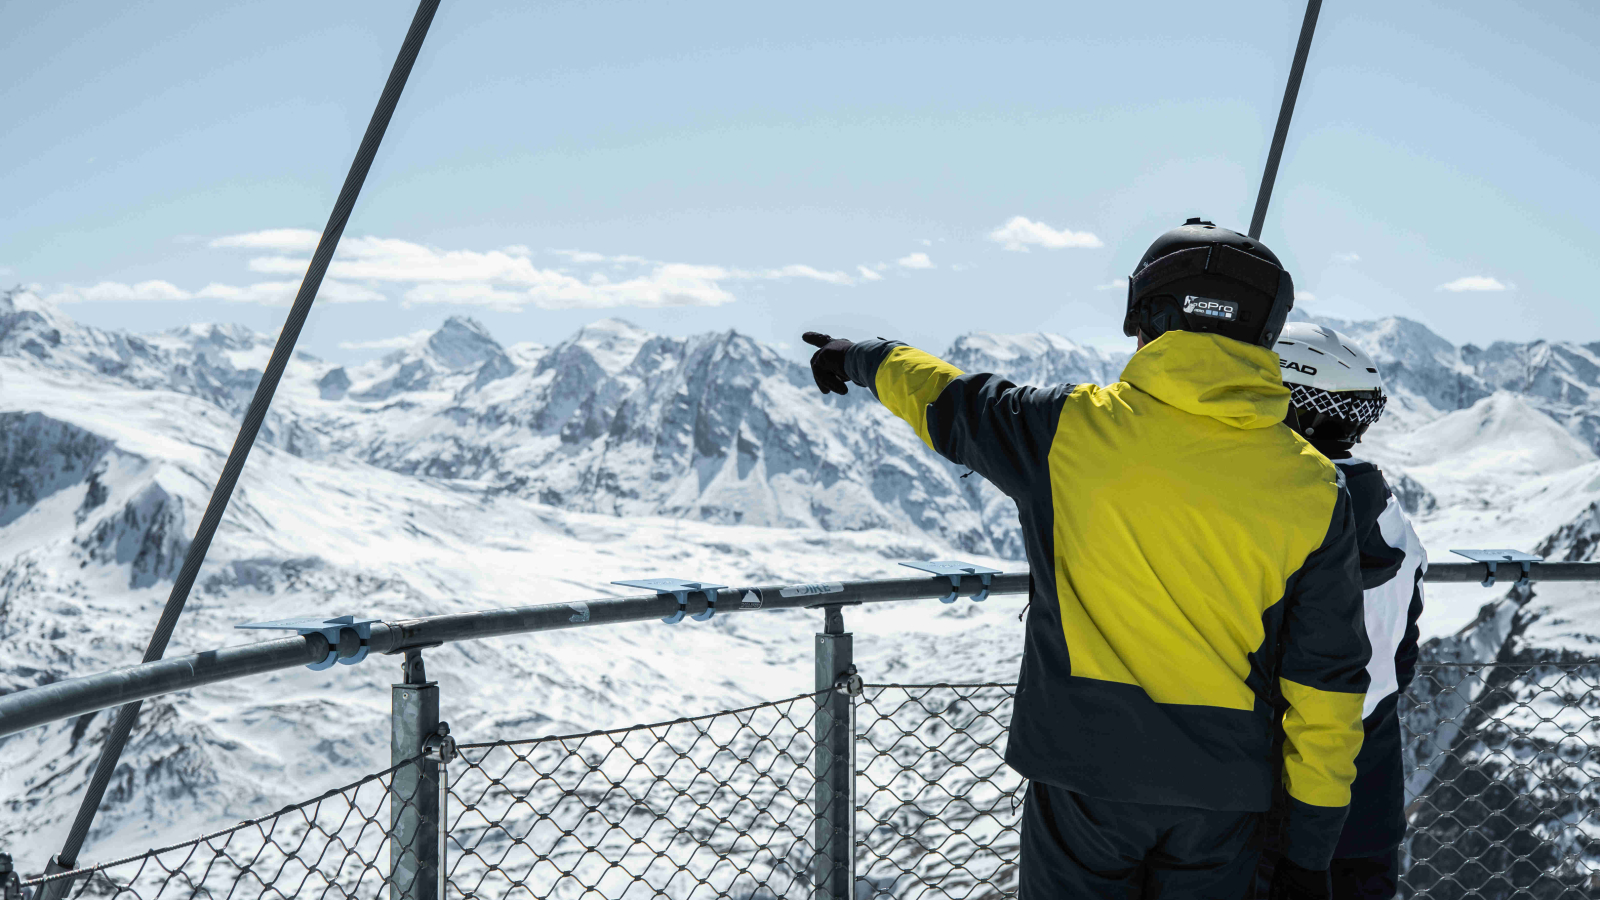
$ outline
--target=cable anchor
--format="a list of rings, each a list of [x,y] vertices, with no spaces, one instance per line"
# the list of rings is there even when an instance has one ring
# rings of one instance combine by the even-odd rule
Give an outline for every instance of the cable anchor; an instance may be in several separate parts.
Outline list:
[[[939,599],[944,604],[954,603],[960,593],[962,576],[978,576],[984,589],[973,597],[973,602],[983,602],[988,598],[992,575],[1003,574],[1000,570],[959,561],[946,561],[903,562],[899,565],[929,572],[936,578],[941,577],[948,578],[952,586],[951,593]]]
[[[667,624],[676,624],[682,620],[686,612],[688,595],[692,593],[700,593],[706,598],[707,608],[703,613],[689,617],[695,621],[707,621],[715,615],[718,592],[724,585],[670,578],[653,578],[649,579],[613,581],[615,585],[641,588],[652,591],[663,597],[669,596],[677,599],[678,609],[672,616],[663,617],[662,621]]]
[[[307,617],[236,625],[235,629],[276,630],[294,630],[300,635],[315,633],[323,634],[329,645],[328,655],[320,662],[308,664],[307,668],[316,671],[328,669],[336,663],[354,665],[368,656],[372,624],[381,623],[380,619],[357,619],[347,615],[333,618],[317,618]]]
[[[1531,563],[1543,562],[1543,557],[1509,549],[1455,549],[1451,552],[1477,562],[1483,563],[1486,568],[1486,576],[1480,584],[1484,587],[1492,587],[1496,584],[1498,564],[1504,562],[1515,563],[1520,566],[1520,576],[1515,583],[1515,587],[1527,587],[1530,583]]]

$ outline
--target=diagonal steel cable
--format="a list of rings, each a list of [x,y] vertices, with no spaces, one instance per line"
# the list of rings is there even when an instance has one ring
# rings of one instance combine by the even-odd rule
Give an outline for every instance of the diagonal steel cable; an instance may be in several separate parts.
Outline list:
[[[1249,230],[1250,238],[1259,239],[1275,181],[1310,47],[1322,0],[1309,0],[1307,7],[1280,110]]]
[[[261,427],[392,116],[439,5],[439,0],[421,0],[295,299],[255,393],[142,660],[148,663],[162,658]],[[137,701],[121,707],[63,848],[51,866],[59,871],[73,868],[142,705]],[[70,879],[52,882],[64,890]],[[42,900],[60,894],[45,894]]]

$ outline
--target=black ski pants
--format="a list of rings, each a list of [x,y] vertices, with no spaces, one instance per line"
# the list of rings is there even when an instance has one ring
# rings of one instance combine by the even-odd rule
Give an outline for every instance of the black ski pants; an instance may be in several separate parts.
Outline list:
[[[1112,900],[1239,900],[1248,894],[1256,868],[1262,813],[1213,810],[1101,800],[1037,782],[1029,782],[1023,810],[1018,900]]]

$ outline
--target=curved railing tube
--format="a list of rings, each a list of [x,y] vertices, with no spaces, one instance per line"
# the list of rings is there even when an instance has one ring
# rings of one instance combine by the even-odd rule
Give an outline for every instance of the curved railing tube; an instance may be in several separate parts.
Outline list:
[[[62,681],[0,696],[0,737],[118,705],[217,682],[323,661],[330,645],[319,633],[172,658]],[[398,653],[408,648],[509,635],[660,619],[678,611],[678,602],[669,596],[650,595],[537,605],[433,616],[372,625],[369,653]],[[922,599],[947,596],[952,588],[946,579],[916,578],[814,585],[772,585],[719,590],[717,614]],[[993,576],[991,594],[1014,594],[1027,592],[1028,573]],[[688,595],[687,613],[702,614],[708,605],[703,594]],[[959,594],[970,597],[983,589],[977,578],[966,578]],[[340,647],[340,657],[355,656],[359,646]]]
[[[0,737],[118,705],[217,682],[324,661],[330,646],[321,634],[309,634],[168,659],[57,682],[0,696]],[[678,600],[662,595],[642,595],[447,614],[373,624],[368,646],[371,653],[392,653],[453,642],[602,625],[649,621],[670,616],[678,610]],[[719,590],[716,615],[937,598],[950,594],[950,583],[942,578],[915,578],[804,585],[768,585]],[[1531,564],[1530,581],[1600,581],[1600,562],[1540,562]],[[1428,582],[1475,583],[1484,580],[1484,564],[1447,562],[1431,564],[1426,576]],[[989,590],[994,595],[1027,593],[1029,584],[1028,572],[994,575]],[[1496,586],[1508,587],[1521,576],[1515,564],[1501,564]],[[706,597],[697,593],[688,595],[686,613],[697,616],[706,610]],[[977,577],[965,577],[958,594],[971,597],[984,589]],[[358,644],[345,642],[337,649],[341,658],[358,654]],[[676,627],[696,627],[688,622]]]

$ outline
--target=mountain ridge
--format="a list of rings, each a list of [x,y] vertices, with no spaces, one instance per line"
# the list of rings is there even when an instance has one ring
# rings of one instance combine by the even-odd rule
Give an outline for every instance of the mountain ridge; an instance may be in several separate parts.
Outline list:
[[[803,365],[737,330],[682,337],[654,335],[618,319],[601,320],[552,345],[502,345],[478,322],[455,316],[408,346],[349,367],[296,353],[171,649],[173,655],[253,639],[231,626],[292,613],[414,615],[604,596],[613,578],[668,574],[738,584],[890,577],[901,560],[958,557],[1014,570],[1022,554],[1013,503],[985,482],[937,457],[863,391],[823,398]],[[271,348],[271,338],[231,325],[197,325],[146,336],[104,331],[7,297],[0,301],[0,642],[0,692],[136,661]],[[1458,348],[1412,322],[1338,323],[1382,362],[1396,400],[1362,449],[1386,470],[1437,558],[1450,546],[1540,546],[1552,554],[1591,559],[1600,541],[1600,460],[1594,459],[1591,348],[1557,342]],[[386,764],[387,660],[327,673],[284,673],[153,700],[131,746],[94,852],[140,848],[263,811]],[[458,734],[498,737],[502,728],[573,729],[665,718],[810,690],[810,620],[779,613],[676,627],[640,624],[430,650],[429,671],[445,685]],[[1015,676],[1021,597],[986,603],[850,610],[859,666],[874,678],[1007,680]],[[1429,592],[1431,654],[1470,661],[1577,646],[1600,628],[1570,624],[1590,595],[1437,584]],[[21,847],[36,871],[71,811],[111,717],[100,714],[0,740],[15,765],[0,772],[0,845]],[[954,364],[1032,383],[1115,380],[1128,355],[1088,348],[1061,336],[971,333],[944,352]]]

